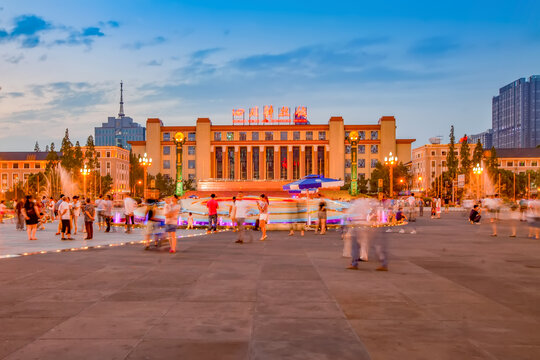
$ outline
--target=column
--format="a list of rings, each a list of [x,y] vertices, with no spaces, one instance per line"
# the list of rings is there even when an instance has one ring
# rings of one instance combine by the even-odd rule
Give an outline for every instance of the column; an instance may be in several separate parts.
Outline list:
[[[260,151],[259,156],[259,176],[260,180],[267,180],[266,175],[266,169],[265,150],[265,146],[261,145],[259,148]]]
[[[234,154],[235,164],[234,162],[235,171],[234,176],[235,180],[239,180],[240,178],[240,156],[239,147],[240,146],[236,145],[234,147],[235,152]]]
[[[223,179],[228,179],[228,157],[227,148],[226,146],[222,146],[222,165]]]
[[[317,156],[318,147],[317,145],[313,145],[312,148],[312,162],[313,174],[319,174],[319,162]]]
[[[324,175],[325,177],[329,177],[329,157],[330,147],[329,145],[325,145],[324,161],[325,163],[324,170],[325,168]],[[344,172],[344,169],[343,170]]]
[[[216,178],[216,174],[215,163],[216,163],[215,158],[215,152],[214,147],[212,144],[210,151],[210,178]]]
[[[292,180],[293,178],[293,156],[292,152],[293,150],[293,146],[291,145],[288,146],[287,159],[287,178],[288,180]]]
[[[305,169],[305,145],[301,145],[300,148],[300,178],[306,176]]]
[[[247,178],[248,180],[252,180],[253,179],[252,172],[253,165],[252,162],[252,147],[253,146],[249,145],[247,147]]]

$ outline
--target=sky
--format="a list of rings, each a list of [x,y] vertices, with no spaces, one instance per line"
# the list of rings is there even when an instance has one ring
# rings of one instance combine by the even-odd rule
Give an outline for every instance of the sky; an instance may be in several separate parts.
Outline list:
[[[397,120],[397,137],[415,139],[414,148],[427,143],[430,137],[441,136],[447,142],[450,125],[455,125],[456,136],[481,132],[491,127],[491,100],[501,87],[519,78],[540,74],[540,2],[532,0],[500,1],[415,1],[389,0],[383,1],[250,1],[92,0],[5,0],[0,3],[0,151],[32,151],[37,140],[42,149],[53,141],[58,145],[67,127],[72,140],[84,143],[95,127],[118,113],[119,83],[124,82],[125,113],[143,125],[148,118],[158,117],[167,125],[193,125],[197,117],[210,117],[214,124],[231,124],[231,109],[267,105],[296,107],[307,106],[310,123],[326,123],[331,116],[343,116],[345,123],[374,124],[381,116],[394,115]]]

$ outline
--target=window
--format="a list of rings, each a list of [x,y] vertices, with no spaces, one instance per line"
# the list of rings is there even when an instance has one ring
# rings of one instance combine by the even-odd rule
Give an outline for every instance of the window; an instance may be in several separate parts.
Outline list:
[[[286,131],[282,131],[280,134],[280,140],[285,141],[286,141],[288,137],[288,133]]]
[[[371,140],[378,140],[378,131],[371,131]]]
[[[300,147],[294,145],[293,150],[292,157],[293,165],[292,163],[293,169],[293,179],[299,179],[300,177]]]
[[[350,131],[345,131],[345,139],[348,139],[349,137]]]
[[[266,150],[266,179],[269,180],[274,179],[274,147],[267,147]]]
[[[358,131],[358,134],[359,140],[365,140],[365,131]]]
[[[245,132],[240,132],[239,135],[239,140],[242,141],[246,141],[247,139],[247,133]]]
[[[265,132],[265,140],[268,141],[272,141],[273,139],[273,132]]]
[[[300,132],[298,131],[294,131],[293,134],[293,140],[300,140]]]
[[[170,133],[168,132],[164,133],[163,134],[163,141],[170,141]]]
[[[28,169],[30,168],[30,164],[28,163],[23,163],[23,168]]]
[[[507,163],[507,167],[512,167],[513,166],[513,162],[512,161],[508,161]]]
[[[279,153],[280,159],[280,178],[283,179],[287,179],[288,162],[287,160],[288,150],[286,146],[281,146],[280,149],[280,155]]]
[[[240,147],[240,152],[239,156],[240,160],[240,179],[243,180],[247,180],[247,165],[248,161],[247,156],[247,147]]]
[[[191,141],[196,141],[196,133],[194,132],[189,132],[188,135],[188,139],[186,140]]]
[[[531,166],[535,167],[538,166],[538,162],[536,161],[532,161],[531,164]]]
[[[13,163],[13,169],[18,169],[19,168],[19,164],[17,163]]]
[[[350,154],[351,152],[351,146],[349,145],[345,145],[345,154]]]
[[[258,141],[259,139],[259,133],[257,132],[252,132],[251,137],[252,137],[252,141]]]
[[[377,166],[378,160],[376,159],[371,159],[371,168],[375,168]]]
[[[221,141],[221,132],[214,132],[214,141]]]
[[[19,175],[17,174],[13,174],[13,178],[12,182],[14,183],[18,183],[19,181]]]
[[[166,169],[170,169],[170,160],[164,160],[163,163],[163,168]]]
[[[109,170],[110,170],[111,166],[111,163],[110,162],[106,162],[106,169]]]
[[[220,179],[223,178],[223,151],[221,146],[217,146],[219,147],[216,147],[215,155],[216,167],[216,178]]]
[[[432,160],[431,165],[433,168],[436,167],[435,161],[433,161]]]
[[[163,149],[163,155],[170,155],[170,146],[164,146]]]
[[[100,162],[97,162],[96,164],[96,168],[99,169],[100,169],[101,165],[100,167]]]
[[[446,151],[442,151],[442,155],[445,156],[446,155]]]
[[[4,169],[7,169],[8,165],[7,163],[2,163],[2,166],[0,166]]]
[[[228,179],[234,179],[235,177],[235,148],[231,146],[230,145],[227,149],[228,162],[227,166],[228,174]]]
[[[323,146],[318,146],[317,149],[317,157],[318,173],[319,175],[323,175],[324,177],[325,169],[325,147]]]
[[[189,174],[188,175],[188,179],[191,180],[195,180],[195,174],[191,173]]]
[[[188,169],[195,169],[195,160],[188,160]]]
[[[358,148],[358,154],[365,154],[365,145],[359,145]]]
[[[227,141],[233,141],[234,139],[234,133],[232,132],[227,132]]]
[[[313,132],[311,131],[307,131],[306,134],[306,140],[313,140]]]
[[[194,146],[188,146],[188,155],[195,155],[195,151],[196,147]]]
[[[373,154],[377,154],[378,152],[378,145],[371,145],[371,153]]]
[[[324,131],[319,131],[318,135],[318,139],[321,140],[326,140],[326,132]]]
[[[525,161],[520,161],[519,164],[520,167],[525,166]]]
[[[311,146],[307,146],[305,149],[305,170],[306,174],[312,174],[313,170],[313,159],[312,157],[313,151]]]
[[[253,179],[258,179],[260,178],[259,167],[259,147],[253,147],[252,150],[252,158],[253,176],[252,174]]]
[[[39,163],[35,163],[34,167],[37,169],[41,168],[41,164]]]
[[[365,168],[365,164],[366,165],[365,159],[358,159],[358,168]]]
[[[111,155],[110,151],[107,151],[106,153],[106,157],[109,158],[111,157]]]
[[[443,160],[442,163],[442,167],[446,167],[446,161]]]
[[[351,160],[349,159],[345,159],[345,168],[351,168]]]
[[[96,155],[99,159],[101,156],[101,152],[97,151],[96,150]]]

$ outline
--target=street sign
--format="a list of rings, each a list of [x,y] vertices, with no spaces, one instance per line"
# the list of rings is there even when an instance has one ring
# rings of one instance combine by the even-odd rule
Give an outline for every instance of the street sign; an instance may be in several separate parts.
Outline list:
[[[381,188],[383,187],[383,179],[378,179],[378,187]]]
[[[465,174],[459,174],[458,177],[458,186],[459,188],[463,188],[465,185]]]

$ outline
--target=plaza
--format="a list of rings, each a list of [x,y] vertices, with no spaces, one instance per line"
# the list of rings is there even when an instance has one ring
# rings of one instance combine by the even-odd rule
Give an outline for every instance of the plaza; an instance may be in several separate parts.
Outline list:
[[[425,216],[409,226],[417,228],[417,233],[390,233],[390,272],[375,272],[378,262],[373,250],[368,263],[361,263],[358,271],[344,270],[351,260],[342,256],[343,244],[339,231],[329,231],[326,235],[286,236],[286,232],[269,232],[268,241],[235,245],[236,234],[230,232],[179,238],[178,254],[170,254],[166,251],[144,251],[139,244],[126,244],[126,239],[141,240],[140,234],[105,234],[126,245],[86,250],[41,254],[0,259],[0,359],[399,359],[536,359],[540,357],[540,286],[538,280],[540,265],[540,241],[526,238],[526,228],[519,228],[517,238],[509,238],[509,228],[501,225],[498,237],[490,237],[489,224],[469,225],[461,213],[448,213],[438,221]],[[24,233],[13,230],[10,223],[0,226],[2,249],[12,250],[27,241]],[[32,246],[42,246],[39,242],[53,242],[54,235],[49,230],[39,233]],[[96,242],[106,235],[96,232]]]

